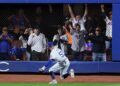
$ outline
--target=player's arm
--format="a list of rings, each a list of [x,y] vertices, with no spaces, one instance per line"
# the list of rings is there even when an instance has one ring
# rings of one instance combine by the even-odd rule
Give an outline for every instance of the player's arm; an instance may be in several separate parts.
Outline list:
[[[75,16],[73,12],[72,7],[71,8],[70,4],[66,5],[68,6],[68,8],[71,18],[75,18]]]
[[[48,69],[49,65],[50,67],[53,61],[52,59],[49,59],[45,65],[41,68],[39,70],[40,72],[44,72],[47,67]]]
[[[55,57],[55,56],[51,51],[50,56],[50,57],[46,64],[41,68],[39,70],[40,72],[44,72],[47,67],[48,69],[49,65],[50,67]]]

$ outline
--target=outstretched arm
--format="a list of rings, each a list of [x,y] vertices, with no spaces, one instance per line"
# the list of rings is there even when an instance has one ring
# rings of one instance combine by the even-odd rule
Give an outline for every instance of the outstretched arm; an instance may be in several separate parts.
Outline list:
[[[29,19],[24,15],[23,15],[26,22],[29,23]]]
[[[52,13],[53,11],[51,3],[49,6],[49,12]]]
[[[104,13],[105,12],[103,3],[100,7],[101,7],[101,12]]]
[[[68,5],[68,8],[71,18],[74,18],[75,17],[72,9],[70,5],[68,3],[67,7]]]
[[[49,68],[47,67],[51,66],[52,62],[52,59],[49,59],[45,65],[41,68],[39,70],[40,72],[44,72],[46,68]]]
[[[99,7],[101,7],[102,16],[105,20],[107,17],[105,13],[104,5],[103,4]]]
[[[85,4],[85,9],[83,17],[86,18],[88,11],[87,4]]]
[[[51,66],[53,60],[51,59],[49,59],[47,63],[45,65],[46,68],[50,66]]]

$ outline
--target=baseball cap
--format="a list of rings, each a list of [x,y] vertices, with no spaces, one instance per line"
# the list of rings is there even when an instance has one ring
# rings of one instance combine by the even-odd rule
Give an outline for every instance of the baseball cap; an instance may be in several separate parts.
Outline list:
[[[57,42],[59,41],[55,40],[52,42],[48,42],[48,46],[49,48],[53,46],[55,46],[59,43]]]

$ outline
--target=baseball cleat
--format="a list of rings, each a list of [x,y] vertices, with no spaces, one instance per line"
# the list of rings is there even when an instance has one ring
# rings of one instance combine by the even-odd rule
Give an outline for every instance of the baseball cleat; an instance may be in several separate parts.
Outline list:
[[[71,68],[70,73],[71,78],[74,78],[75,76],[73,68],[72,70]]]
[[[49,84],[57,84],[57,81],[55,80],[51,80],[53,81],[49,82]]]
[[[61,75],[60,74],[60,79],[63,80],[65,78]]]

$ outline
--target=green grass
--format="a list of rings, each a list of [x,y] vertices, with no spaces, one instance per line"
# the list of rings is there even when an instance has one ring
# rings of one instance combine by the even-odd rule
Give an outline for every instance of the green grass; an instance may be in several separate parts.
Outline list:
[[[55,85],[53,86],[120,86],[120,83],[59,83]],[[53,85],[49,85],[48,83],[0,83],[0,86],[51,86]]]

